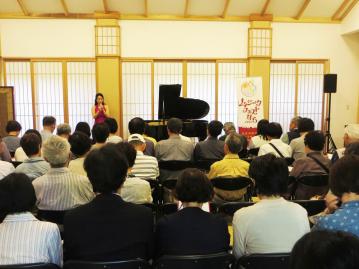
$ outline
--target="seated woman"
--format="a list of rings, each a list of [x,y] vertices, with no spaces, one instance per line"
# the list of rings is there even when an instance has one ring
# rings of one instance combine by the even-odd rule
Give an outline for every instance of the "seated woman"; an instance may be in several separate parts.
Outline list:
[[[29,211],[35,206],[36,199],[35,192],[30,180],[25,174],[19,173],[13,173],[3,178],[0,182],[0,265],[20,264],[41,263],[51,263],[62,266],[62,247],[60,235],[57,225],[52,223],[40,221],[33,216]]]
[[[248,149],[260,148],[263,145],[269,143],[267,136],[267,131],[269,123],[269,121],[265,119],[261,119],[257,124],[257,134],[251,138],[248,147]]]
[[[306,210],[299,205],[285,200],[281,195],[286,192],[288,181],[288,170],[286,161],[281,158],[277,158],[272,154],[267,154],[260,157],[255,158],[250,165],[249,176],[255,180],[260,201],[254,205],[238,210],[234,215],[233,222],[234,244],[233,249],[234,255],[238,258],[243,255],[247,255],[255,253],[269,253],[290,252],[296,241],[309,231],[309,223]]]
[[[169,216],[165,216],[159,220],[156,229],[156,245],[157,257],[164,255],[184,255],[207,254],[222,252],[229,250],[229,235],[226,221],[220,217],[204,211],[201,208],[204,203],[210,201],[213,196],[213,189],[211,184],[206,175],[198,169],[186,169],[179,178],[175,190],[175,198],[182,202],[183,209]]]

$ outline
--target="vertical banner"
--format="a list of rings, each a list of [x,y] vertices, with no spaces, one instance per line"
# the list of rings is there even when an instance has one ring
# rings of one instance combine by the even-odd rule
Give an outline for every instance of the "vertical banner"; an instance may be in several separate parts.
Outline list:
[[[255,135],[257,130],[257,122],[263,118],[264,112],[263,102],[262,77],[248,77],[239,79],[237,93],[237,111],[238,119],[237,126],[239,126],[239,133],[245,135],[248,139]]]

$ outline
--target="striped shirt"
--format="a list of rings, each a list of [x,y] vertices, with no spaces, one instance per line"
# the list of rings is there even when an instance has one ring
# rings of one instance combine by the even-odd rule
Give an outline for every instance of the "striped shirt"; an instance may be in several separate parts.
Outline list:
[[[37,208],[44,210],[53,210],[57,211],[70,209],[89,202],[94,198],[94,195],[91,183],[89,181],[86,177],[72,173],[68,168],[62,167],[64,168],[51,168],[48,173],[36,179],[32,182],[34,187],[37,199]]]
[[[143,152],[137,150],[137,153],[134,165],[130,173],[137,177],[142,178],[156,179],[159,175],[159,171],[157,159],[154,157],[146,155],[145,156]]]
[[[24,160],[24,162],[16,167],[15,170],[16,173],[23,173],[25,174],[32,180],[43,175],[49,171],[50,167],[49,163],[45,161],[42,157],[31,157],[28,159]]]
[[[30,212],[23,212],[25,213],[7,215],[3,222],[0,225],[0,265],[20,264],[39,263],[53,263],[62,266],[62,247],[60,235],[57,225],[52,223],[39,221]]]

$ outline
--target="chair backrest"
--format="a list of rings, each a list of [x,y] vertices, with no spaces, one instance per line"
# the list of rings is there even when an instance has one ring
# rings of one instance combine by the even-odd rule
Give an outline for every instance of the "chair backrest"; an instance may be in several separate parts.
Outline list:
[[[237,262],[235,269],[266,269],[264,268],[273,269],[271,268],[280,269],[288,269],[289,267],[289,261],[290,253],[272,253],[270,254],[254,254],[246,256],[241,257]]]
[[[35,263],[31,264],[25,264],[7,265],[0,265],[0,268],[3,269],[59,269],[59,267],[57,265],[48,263]]]
[[[218,177],[211,180],[211,181],[214,187],[219,189],[224,190],[230,191],[239,190],[248,187],[253,186],[253,183],[251,179],[246,177],[236,177],[232,178],[222,177]]]
[[[208,159],[206,160],[199,160],[195,161],[194,166],[199,169],[205,171],[210,171],[210,168],[212,164],[218,161],[221,161],[219,160],[212,159]]]
[[[328,185],[329,177],[326,173],[325,175],[318,175],[304,176],[298,179],[298,182],[304,185],[310,186],[313,187],[323,187]]]
[[[178,204],[176,203],[166,203],[162,205],[160,205],[160,210],[159,210],[162,215],[168,215],[174,213],[178,211]]]
[[[259,151],[259,148],[253,148],[249,150],[248,151],[248,156],[257,156]]]
[[[157,269],[203,269],[201,268],[210,269],[228,269],[232,265],[234,261],[234,257],[230,254],[226,252],[221,252],[221,253],[202,255],[187,255],[183,256],[171,255],[166,255],[159,258],[155,263],[154,268]]]
[[[236,211],[242,208],[250,206],[254,204],[253,202],[228,202],[218,206],[218,213],[223,214],[230,216],[233,216]]]
[[[38,219],[51,222],[62,225],[66,211],[57,211],[45,210],[41,210],[39,209],[37,213],[37,215]]]
[[[300,205],[306,209],[308,213],[308,216],[312,216],[317,214],[323,211],[326,207],[325,200],[292,200],[292,202],[294,202]]]
[[[180,161],[174,160],[172,161],[161,161],[158,163],[159,167],[159,169],[163,169],[172,171],[185,170],[183,169],[194,167],[194,164],[190,161]]]
[[[147,261],[140,259],[135,259],[133,260],[116,261],[108,262],[103,262],[81,261],[69,261],[65,262],[64,267],[64,269],[150,269],[151,267]]]

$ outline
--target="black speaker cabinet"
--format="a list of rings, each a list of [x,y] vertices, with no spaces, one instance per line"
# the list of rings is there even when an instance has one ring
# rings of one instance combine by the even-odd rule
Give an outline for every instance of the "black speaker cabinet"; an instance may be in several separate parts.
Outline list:
[[[324,88],[323,86],[324,93],[336,93],[337,89],[337,74],[325,74],[324,77]]]

